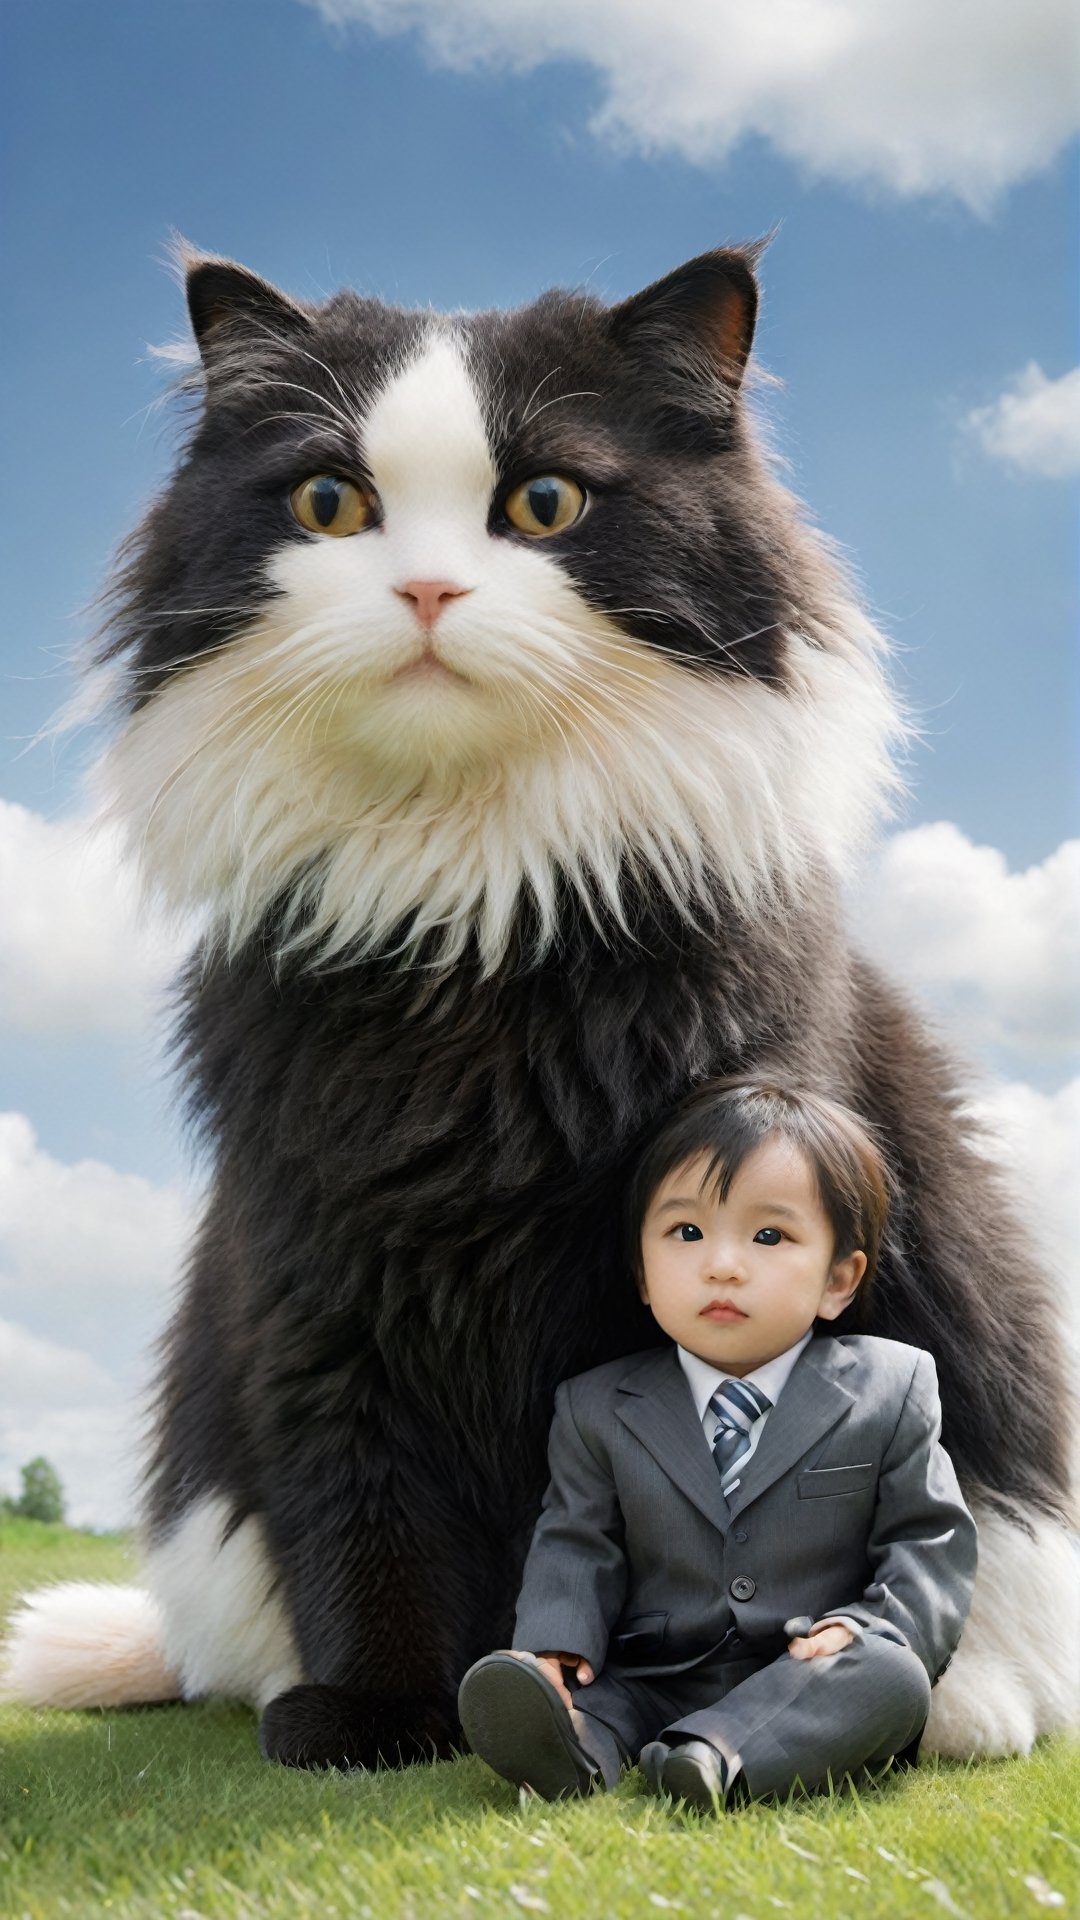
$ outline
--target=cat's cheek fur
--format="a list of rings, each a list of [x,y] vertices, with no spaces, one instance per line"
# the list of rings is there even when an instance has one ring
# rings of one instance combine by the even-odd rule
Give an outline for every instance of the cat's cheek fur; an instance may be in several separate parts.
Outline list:
[[[243,639],[177,678],[132,718],[107,761],[108,802],[153,888],[177,911],[209,909],[230,946],[242,943],[274,901],[290,895],[312,953],[372,950],[407,922],[415,935],[440,926],[445,958],[460,951],[473,928],[488,968],[503,956],[522,883],[532,889],[544,936],[554,936],[559,875],[569,876],[589,913],[598,894],[619,921],[621,870],[627,857],[652,870],[686,909],[709,912],[719,883],[753,916],[783,887],[798,889],[821,861],[840,870],[875,822],[888,781],[888,744],[900,726],[875,669],[795,635],[789,639],[789,690],[777,691],[759,681],[688,673],[583,609],[575,626],[538,608],[510,643],[499,611],[484,634],[477,611],[460,646],[516,676],[510,701],[490,665],[490,687],[381,688],[347,670],[350,642],[320,613],[297,630],[288,592]],[[425,730],[432,754],[426,790],[421,777]],[[553,599],[573,592],[554,578]]]

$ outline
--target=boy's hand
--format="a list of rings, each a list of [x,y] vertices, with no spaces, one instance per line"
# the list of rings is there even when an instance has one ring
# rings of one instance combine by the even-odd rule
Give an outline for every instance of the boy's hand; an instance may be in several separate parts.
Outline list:
[[[793,1638],[788,1645],[788,1653],[798,1659],[806,1659],[838,1652],[852,1642],[855,1636],[849,1628],[839,1623],[831,1623],[810,1634]]]
[[[580,1685],[588,1685],[595,1677],[594,1671],[586,1660],[575,1653],[551,1651],[534,1656],[515,1649],[515,1657],[528,1660],[533,1658],[559,1694],[567,1708],[573,1708],[573,1701],[563,1677],[562,1669],[564,1665],[574,1669],[576,1679]]]

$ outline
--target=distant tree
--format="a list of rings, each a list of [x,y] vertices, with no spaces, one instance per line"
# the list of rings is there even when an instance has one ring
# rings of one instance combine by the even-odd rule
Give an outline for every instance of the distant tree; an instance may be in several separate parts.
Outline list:
[[[20,1516],[45,1522],[62,1522],[64,1518],[64,1495],[59,1475],[54,1467],[43,1457],[39,1456],[21,1468],[22,1494],[13,1511]]]

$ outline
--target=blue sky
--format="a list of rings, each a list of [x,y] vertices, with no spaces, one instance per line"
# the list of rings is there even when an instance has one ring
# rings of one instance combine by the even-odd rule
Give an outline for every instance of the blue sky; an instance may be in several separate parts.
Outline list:
[[[473,307],[522,303],[550,284],[585,284],[616,299],[705,247],[780,229],[766,260],[758,357],[783,384],[762,397],[792,484],[857,565],[872,610],[897,644],[896,675],[925,732],[912,760],[907,830],[947,823],[957,837],[900,842],[865,899],[901,971],[945,1011],[979,993],[986,1018],[960,1037],[994,1070],[1048,1098],[1061,1092],[1073,1059],[1060,1033],[1020,1005],[1024,996],[1064,994],[1051,960],[1016,961],[1010,984],[981,978],[941,930],[940,895],[966,888],[992,946],[996,913],[1012,920],[1035,899],[1046,946],[1070,875],[1052,863],[1077,830],[1076,489],[1049,459],[1005,459],[969,421],[994,407],[1032,361],[1055,383],[1077,368],[1076,139],[1022,158],[1049,93],[1005,47],[972,81],[961,48],[937,50],[942,87],[954,56],[957,121],[983,86],[988,126],[1014,117],[1018,157],[997,192],[970,184],[905,100],[898,61],[896,180],[862,127],[855,159],[835,161],[836,113],[788,144],[761,112],[723,154],[713,136],[678,135],[678,106],[627,108],[614,132],[589,130],[611,94],[612,72],[579,36],[528,44],[528,9],[506,0],[507,45],[480,66],[440,0],[409,0],[396,15],[414,28],[394,36],[325,16],[391,17],[365,0],[188,0],[172,5],[12,0],[5,12],[3,230],[8,276],[3,364],[5,581],[0,802],[20,806],[18,853],[0,851],[0,886],[17,887],[26,861],[80,808],[79,777],[93,740],[24,748],[73,689],[68,661],[91,624],[80,611],[102,582],[109,553],[167,470],[173,439],[148,347],[183,330],[182,297],[161,264],[171,228],[311,298],[346,283],[406,304]],[[2,1033],[0,1107],[28,1122],[38,1144],[8,1161],[24,1191],[89,1158],[174,1198],[182,1160],[162,1089],[152,1023],[83,1007],[65,982]],[[894,905],[916,854],[937,891],[922,952],[901,953]],[[147,1293],[122,1365],[87,1324],[76,1351],[127,1382],[140,1336],[161,1317],[161,1293]],[[617,42],[624,15],[632,85],[647,9],[618,0],[603,31]],[[40,1343],[62,1340],[64,1315],[44,1296],[14,1324]],[[13,1311],[15,1280],[31,1254],[0,1238],[0,1314]],[[1008,0],[987,0],[979,21],[1007,20]],[[866,74],[889,104],[887,60]],[[82,936],[77,914],[66,927],[74,971]],[[926,190],[910,191],[910,162],[929,169]],[[460,0],[457,18],[484,15],[483,0]],[[25,928],[15,964],[26,969],[34,932]],[[1038,0],[1052,25],[1058,0]]]

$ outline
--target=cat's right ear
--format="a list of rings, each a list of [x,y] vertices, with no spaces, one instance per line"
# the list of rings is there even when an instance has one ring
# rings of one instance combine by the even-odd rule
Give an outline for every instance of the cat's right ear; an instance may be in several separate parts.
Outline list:
[[[609,310],[608,324],[615,344],[643,361],[664,364],[689,384],[713,379],[732,395],[741,383],[752,344],[758,303],[756,267],[768,240],[739,248],[717,249],[690,260],[660,280]]]
[[[310,329],[310,319],[303,308],[262,278],[230,260],[189,254],[185,263],[185,283],[189,315],[201,356],[206,360],[219,345],[242,336],[245,330],[253,335],[270,333],[279,337]]]

